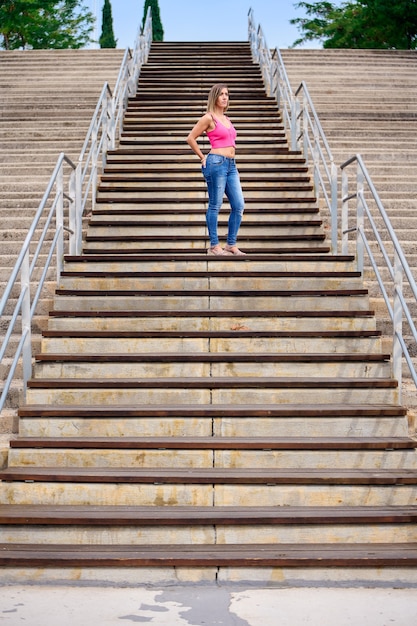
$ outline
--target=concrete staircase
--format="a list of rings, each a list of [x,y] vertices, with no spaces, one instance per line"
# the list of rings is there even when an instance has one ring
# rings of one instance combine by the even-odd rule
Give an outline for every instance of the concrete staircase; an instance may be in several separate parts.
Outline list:
[[[123,50],[28,50],[24,51],[0,51],[0,290],[2,294],[53,171],[60,152],[64,152],[76,163],[104,83],[108,82],[113,89],[124,54]],[[9,433],[16,430],[16,412],[22,383],[18,378],[14,383],[7,409],[3,411],[0,421],[0,433]],[[34,346],[40,346],[40,330],[45,328],[47,314],[52,302],[53,285],[49,285],[38,308],[39,314],[34,323]],[[0,368],[0,381],[4,380],[7,373]]]
[[[11,441],[8,466],[0,472],[1,581],[102,581],[118,583],[262,582],[266,584],[373,583],[416,584],[417,575],[416,509],[417,483],[415,441],[409,437],[406,409],[398,403],[398,391],[361,275],[354,270],[352,257],[331,254],[307,169],[301,155],[290,151],[274,101],[266,97],[258,68],[251,63],[248,43],[153,44],[148,64],[141,73],[138,95],[130,101],[119,149],[109,154],[81,257],[67,257],[28,392],[27,405],[19,407],[20,435]],[[198,161],[185,143],[186,134],[203,111],[211,84],[226,79],[231,93],[231,116],[238,129],[238,161],[247,206],[238,242],[247,257],[206,257],[208,243],[204,217],[207,199]],[[226,234],[227,206],[220,220],[220,233]]]

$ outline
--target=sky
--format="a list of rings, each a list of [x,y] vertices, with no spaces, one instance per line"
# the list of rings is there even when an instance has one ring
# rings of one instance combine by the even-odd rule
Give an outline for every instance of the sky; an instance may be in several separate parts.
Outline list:
[[[164,30],[164,41],[248,41],[248,14],[250,7],[253,11],[256,25],[261,26],[269,48],[286,48],[291,46],[300,34],[297,28],[289,23],[290,19],[303,16],[303,10],[295,8],[297,0],[159,0],[161,20]],[[142,18],[145,0],[111,0],[114,33],[118,48],[133,47]],[[103,0],[84,0],[87,7],[91,10],[98,9],[97,39],[100,35]]]

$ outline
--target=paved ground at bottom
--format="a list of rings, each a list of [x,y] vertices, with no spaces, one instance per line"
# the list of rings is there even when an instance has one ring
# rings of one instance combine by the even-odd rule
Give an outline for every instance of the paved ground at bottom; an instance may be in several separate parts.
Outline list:
[[[417,622],[417,589],[367,588],[302,588],[280,589],[221,587],[210,586],[151,588],[124,588],[81,586],[25,586],[13,585],[0,587],[0,623],[9,626],[25,625],[32,626],[118,626],[142,624],[157,626],[335,626],[415,626]]]

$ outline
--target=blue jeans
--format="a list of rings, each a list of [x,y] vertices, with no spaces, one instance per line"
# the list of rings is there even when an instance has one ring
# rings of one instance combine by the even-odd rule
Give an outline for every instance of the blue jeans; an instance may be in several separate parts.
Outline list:
[[[235,245],[237,240],[237,234],[241,223],[244,210],[244,200],[240,182],[238,170],[234,159],[211,153],[207,155],[206,163],[206,167],[201,169],[207,184],[209,203],[206,215],[206,221],[208,229],[211,247],[218,245],[219,241],[217,230],[218,222],[218,216],[223,200],[225,193],[230,203],[231,210],[228,223],[227,245],[231,246]]]

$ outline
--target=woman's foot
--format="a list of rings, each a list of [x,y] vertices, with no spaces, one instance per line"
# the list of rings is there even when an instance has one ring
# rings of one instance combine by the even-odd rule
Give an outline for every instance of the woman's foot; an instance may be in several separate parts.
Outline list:
[[[221,248],[221,247],[218,243],[218,245],[212,247],[208,249],[207,254],[210,255],[220,256],[223,255],[227,255],[231,254],[231,253]]]
[[[242,255],[246,255],[247,254],[243,252],[235,245],[230,245],[226,244],[224,248],[225,251],[230,254],[244,256]]]

